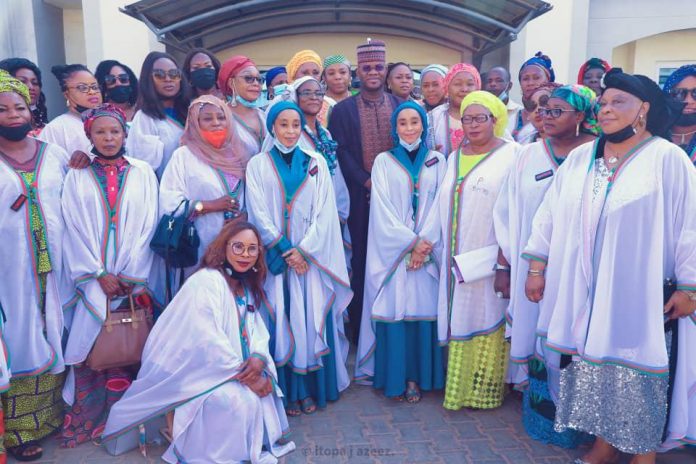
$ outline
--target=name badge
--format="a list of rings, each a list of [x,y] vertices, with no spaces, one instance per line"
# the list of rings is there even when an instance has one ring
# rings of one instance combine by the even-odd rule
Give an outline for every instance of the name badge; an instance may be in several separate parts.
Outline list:
[[[10,207],[13,211],[17,212],[23,205],[27,200],[28,199],[26,195],[22,193],[17,198],[12,204]]]
[[[315,176],[318,172],[318,166],[315,165],[315,166],[310,169],[309,173],[311,176]]]
[[[439,162],[439,158],[438,160],[437,156],[426,161],[425,164],[426,167],[430,167],[438,163]]]
[[[553,170],[547,170],[549,171],[542,172],[535,175],[535,179],[536,181],[540,181],[548,178],[553,176]]]

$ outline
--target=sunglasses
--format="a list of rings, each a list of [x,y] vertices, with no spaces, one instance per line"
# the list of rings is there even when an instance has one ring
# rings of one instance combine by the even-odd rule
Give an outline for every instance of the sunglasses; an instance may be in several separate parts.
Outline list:
[[[526,111],[531,113],[535,111],[539,107],[546,106],[550,97],[549,95],[543,95],[539,97],[538,102],[531,100],[523,100],[523,105]]]
[[[163,81],[168,77],[172,80],[177,81],[181,79],[182,75],[180,69],[170,69],[166,71],[162,69],[154,69],[152,72],[153,77],[158,80]]]
[[[314,98],[321,99],[325,96],[325,92],[321,90],[316,91],[312,91],[307,90],[298,92],[298,96],[302,98]]]
[[[462,117],[461,121],[463,125],[470,125],[474,122],[482,124],[488,121],[493,117],[489,114],[478,114],[480,115],[471,116],[467,115]]]
[[[126,85],[130,84],[130,79],[128,75],[124,73],[115,76],[110,74],[104,76],[104,81],[107,86],[115,85],[117,81],[122,84]]]
[[[240,256],[244,254],[245,249],[250,257],[257,257],[259,253],[259,245],[252,245],[246,246],[241,242],[233,242],[228,245],[231,248],[234,255]]]
[[[385,70],[385,65],[382,64],[370,65],[365,64],[360,66],[363,73],[368,73],[374,70],[378,72],[381,72]]]
[[[90,85],[84,84],[79,84],[73,87],[68,87],[68,89],[73,89],[78,91],[78,92],[86,94],[91,92],[94,93],[100,92],[100,89],[98,84],[95,83]]]
[[[244,79],[245,83],[249,85],[256,83],[260,85],[265,81],[262,77],[258,76],[245,75],[241,75],[237,77]]]
[[[675,88],[670,91],[671,96],[678,101],[682,102],[686,101],[687,95],[691,94],[691,98],[696,101],[696,88],[687,89],[685,88]]]
[[[557,108],[551,108],[553,109],[545,108],[540,108],[536,111],[543,117],[548,117],[546,118],[556,119],[560,117],[563,113],[568,112],[575,113],[575,110],[568,110]]]

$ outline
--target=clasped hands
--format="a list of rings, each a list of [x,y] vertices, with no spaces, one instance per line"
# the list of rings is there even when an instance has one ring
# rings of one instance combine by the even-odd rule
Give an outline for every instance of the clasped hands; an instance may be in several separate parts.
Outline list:
[[[273,386],[270,377],[263,375],[265,365],[263,361],[257,357],[251,355],[241,366],[240,372],[233,378],[250,389],[258,396],[262,398],[273,392]]]
[[[417,270],[421,268],[432,251],[433,247],[432,243],[424,239],[420,239],[416,245],[411,252],[411,257],[410,261],[407,266],[407,270]]]
[[[282,255],[286,262],[288,266],[294,270],[298,275],[302,275],[306,273],[309,267],[307,262],[303,256],[297,248],[292,248],[286,252]]]

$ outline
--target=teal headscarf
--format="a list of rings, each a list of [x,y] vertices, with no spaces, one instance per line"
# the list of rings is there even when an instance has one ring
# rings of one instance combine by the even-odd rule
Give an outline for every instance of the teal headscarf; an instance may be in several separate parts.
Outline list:
[[[425,145],[428,131],[428,120],[427,115],[422,106],[412,101],[407,101],[400,104],[394,111],[391,118],[392,136],[395,144],[399,147],[399,137],[396,129],[398,116],[400,112],[406,109],[412,109],[417,111],[421,119],[423,127],[423,131],[421,135],[421,141],[422,145]]]
[[[600,130],[597,119],[597,101],[596,94],[589,88],[585,86],[576,84],[563,86],[556,89],[551,93],[550,98],[558,98],[565,101],[576,110],[583,113],[585,116],[581,126],[581,131],[596,136],[600,134]]]
[[[273,126],[278,116],[282,111],[290,109],[295,111],[299,114],[300,118],[301,127],[304,127],[306,125],[306,121],[304,115],[302,111],[296,103],[286,100],[284,100],[279,102],[272,105],[268,112],[266,122],[267,129],[269,133],[275,136],[273,132]]]

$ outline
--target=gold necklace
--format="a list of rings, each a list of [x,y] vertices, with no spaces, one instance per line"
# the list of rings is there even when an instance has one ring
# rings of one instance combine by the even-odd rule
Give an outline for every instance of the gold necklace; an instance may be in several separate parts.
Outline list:
[[[686,137],[691,135],[696,134],[696,130],[694,130],[694,131],[682,133],[672,133],[672,136],[680,136],[681,138],[679,143],[677,144],[680,145],[684,145],[685,143],[685,139]]]

